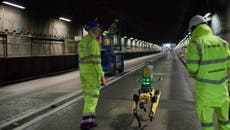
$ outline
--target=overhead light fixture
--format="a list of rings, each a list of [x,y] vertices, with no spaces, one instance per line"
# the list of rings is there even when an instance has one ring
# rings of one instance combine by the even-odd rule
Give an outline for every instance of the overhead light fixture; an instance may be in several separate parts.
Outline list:
[[[11,2],[3,1],[2,3],[15,7],[22,9],[25,9],[25,7],[23,7],[23,6],[12,3]]]
[[[68,21],[66,22],[71,22],[71,20],[67,18],[61,17],[59,17],[59,20]]]

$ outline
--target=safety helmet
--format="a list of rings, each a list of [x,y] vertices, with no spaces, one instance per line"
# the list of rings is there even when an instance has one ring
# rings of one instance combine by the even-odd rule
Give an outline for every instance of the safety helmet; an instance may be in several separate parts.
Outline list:
[[[100,27],[99,23],[95,21],[91,21],[87,23],[84,27],[85,30],[88,31],[93,28],[96,27]]]
[[[207,23],[207,22],[203,16],[199,15],[196,15],[192,17],[189,22],[189,31],[191,31],[193,27],[198,25],[202,23]]]

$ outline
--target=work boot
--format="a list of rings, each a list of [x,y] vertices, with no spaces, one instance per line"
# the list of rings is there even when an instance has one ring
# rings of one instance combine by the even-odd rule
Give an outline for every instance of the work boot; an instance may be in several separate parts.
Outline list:
[[[98,125],[93,121],[94,122],[84,122],[80,124],[81,126],[80,125],[81,129],[82,130],[90,130]]]
[[[81,129],[82,130],[91,130],[92,128],[97,126],[96,122],[95,121],[95,115],[86,115],[82,117],[82,121],[83,120],[81,124],[80,123],[81,127],[80,125]]]
[[[95,120],[95,115],[86,115],[82,117],[82,120]]]

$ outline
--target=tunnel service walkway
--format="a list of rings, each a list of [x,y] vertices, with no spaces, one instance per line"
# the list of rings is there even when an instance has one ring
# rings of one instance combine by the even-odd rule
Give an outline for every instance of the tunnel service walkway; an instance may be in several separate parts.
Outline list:
[[[151,123],[148,118],[148,114],[141,111],[139,111],[141,115],[142,125],[141,130],[200,130],[200,125],[197,119],[195,112],[195,105],[193,95],[193,80],[187,77],[187,73],[182,63],[175,54],[167,54],[158,60],[154,62],[154,73],[164,73],[163,80],[155,83],[156,88],[161,89],[162,93],[160,100],[159,106],[154,120]],[[131,109],[132,95],[138,91],[139,87],[136,81],[136,77],[142,75],[142,68],[138,70],[133,72],[127,72],[126,76],[104,88],[101,92],[98,108],[97,106],[97,119],[98,127],[94,130],[138,130],[138,124],[133,115]],[[83,100],[81,96],[76,99],[62,108],[58,110],[54,113],[47,113],[24,125],[24,127],[20,127],[17,129],[40,130],[79,130],[79,124],[81,119]],[[57,81],[57,86],[63,86],[67,87],[76,85],[76,83],[70,83],[74,81]],[[48,92],[42,96],[41,96],[40,100],[49,99],[47,93],[58,90],[51,87],[48,91],[43,91],[43,93]],[[73,89],[69,87],[68,91],[77,91]],[[49,94],[54,97],[59,94]],[[153,59],[149,57],[144,60]],[[72,72],[71,77],[76,74]],[[63,90],[59,95],[64,94]],[[37,99],[35,95],[31,97]],[[3,98],[2,98],[2,100],[8,100]],[[31,93],[26,96],[32,95]],[[42,92],[42,88],[39,92]],[[144,63],[142,62],[137,64]]]

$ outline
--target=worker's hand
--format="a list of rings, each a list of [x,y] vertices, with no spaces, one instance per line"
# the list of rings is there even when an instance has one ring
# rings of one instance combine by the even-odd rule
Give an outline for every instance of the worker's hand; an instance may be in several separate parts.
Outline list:
[[[101,85],[104,86],[105,86],[107,82],[104,76],[102,76],[101,79]]]

